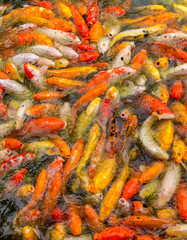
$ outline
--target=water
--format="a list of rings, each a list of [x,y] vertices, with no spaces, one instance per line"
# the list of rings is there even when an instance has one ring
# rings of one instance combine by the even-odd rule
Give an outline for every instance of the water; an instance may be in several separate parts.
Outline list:
[[[25,202],[15,198],[14,194],[10,194],[1,200],[0,198],[0,239],[5,240],[10,240],[19,239],[16,235],[15,239],[11,232],[11,223],[19,209],[21,209],[25,204]],[[40,173],[43,168],[51,162],[55,158],[45,155],[35,162],[30,162],[32,163],[27,164],[27,168],[29,177],[25,183],[30,183],[34,185],[36,180],[35,177]],[[138,146],[139,150],[138,158],[137,156],[136,160],[130,163],[130,167],[134,167],[132,168],[137,169],[141,163],[143,165],[154,161],[154,159],[152,158],[144,151],[139,142]],[[175,1],[160,1],[154,0],[150,1],[146,0],[134,0],[133,3],[134,6],[139,6],[151,4],[159,3],[169,8],[173,2],[181,3],[181,0]],[[1,1],[1,3],[7,3],[11,4],[14,8],[18,8],[24,6],[22,5],[27,4],[27,1],[13,0],[7,1]],[[112,4],[117,5],[117,1],[120,2],[119,0],[110,0],[108,1],[104,0],[100,2],[100,6],[106,7],[108,5]],[[65,100],[71,103],[75,102],[78,96],[70,95]],[[145,119],[145,114],[144,116],[141,112],[137,112],[138,118],[141,125]],[[69,145],[72,147],[75,139],[71,138],[65,136],[65,140],[67,140]],[[85,197],[85,193],[81,190],[77,192],[80,196],[80,200]],[[120,127],[122,126],[123,122],[118,118]],[[2,181],[0,187],[1,190],[5,182],[6,181]],[[72,181],[70,181],[68,189],[70,190],[70,188]],[[138,199],[136,195],[133,199],[136,200]],[[147,90],[150,92],[152,89]],[[172,202],[168,203],[172,205]],[[8,176],[9,178],[12,174]],[[183,176],[187,177],[186,175]]]

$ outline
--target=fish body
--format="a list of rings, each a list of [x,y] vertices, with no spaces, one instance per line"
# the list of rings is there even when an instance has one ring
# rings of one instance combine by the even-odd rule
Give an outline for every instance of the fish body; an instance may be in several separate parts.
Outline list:
[[[154,205],[156,208],[161,208],[167,204],[167,203],[172,197],[175,192],[178,185],[181,177],[181,173],[180,166],[177,164],[173,162],[167,167],[167,168],[163,179],[161,183],[161,187],[159,191],[158,198],[155,202]]]
[[[27,77],[31,80],[33,84],[39,88],[40,90],[44,90],[48,87],[46,87],[46,83],[44,79],[44,77],[40,70],[41,69],[39,69],[33,65],[28,63],[25,63],[24,66],[24,70]]]
[[[91,90],[91,89],[99,84],[104,83],[110,84],[115,83],[124,79],[131,77],[135,72],[136,71],[129,67],[117,67],[110,70],[106,71],[104,71],[100,72],[89,81],[88,82],[84,87],[77,91],[80,92],[85,92]]]
[[[29,47],[28,50],[33,53],[39,55],[44,56],[42,57],[53,58],[51,59],[56,58],[61,58],[62,56],[62,54],[55,48],[50,46],[42,45],[34,45],[36,46]]]
[[[7,78],[5,82],[5,79],[0,79],[0,85],[3,86],[3,87],[7,93],[21,100],[24,100],[32,96],[32,92],[26,87],[19,83],[13,80],[8,79]]]
[[[21,129],[26,118],[26,111],[32,106],[33,102],[32,100],[28,99],[26,100],[24,100],[20,105],[17,111],[16,116],[16,127],[14,128],[18,129]]]
[[[69,32],[65,32],[60,30],[56,30],[48,28],[44,27],[46,28],[38,28],[34,31],[37,33],[42,34],[49,37],[54,41],[56,41],[60,43],[61,44],[67,45],[76,44],[80,44],[80,39],[74,34]]]
[[[22,154],[18,154],[10,157],[6,159],[2,162],[1,161],[0,168],[0,178],[2,178],[2,177],[5,173],[9,172],[17,167],[21,164],[32,160],[35,158],[35,154],[31,153],[20,153]]]
[[[16,132],[15,133],[19,138],[23,138],[26,139],[30,137],[37,136],[45,135],[50,134],[54,134],[61,130],[61,129],[65,129],[66,125],[66,122],[59,119],[60,118],[52,117],[44,117],[40,118],[28,121],[26,124],[24,124],[22,128]]]
[[[126,40],[141,40],[146,38],[154,34],[159,34],[163,32],[168,27],[164,24],[160,24],[149,27],[138,29],[130,30],[126,30],[116,35],[112,40],[110,44],[110,48],[117,42],[123,39]]]

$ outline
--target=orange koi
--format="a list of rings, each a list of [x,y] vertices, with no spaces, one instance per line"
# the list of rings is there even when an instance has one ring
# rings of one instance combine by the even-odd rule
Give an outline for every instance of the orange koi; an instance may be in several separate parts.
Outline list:
[[[77,10],[78,8],[79,12],[82,16],[86,16],[87,12],[87,10],[88,10],[86,5],[82,2],[77,2],[75,3]]]
[[[51,115],[52,115],[58,111],[60,106],[49,103],[45,103],[43,104],[39,104],[32,107],[27,110],[26,114],[27,116],[36,118],[45,117]]]
[[[65,93],[52,91],[47,90],[45,91],[33,94],[33,98],[37,101],[48,102],[54,102],[66,96],[66,94]]]
[[[156,24],[168,24],[174,21],[178,18],[179,15],[175,13],[170,12],[166,12],[155,16],[150,15],[150,16],[143,17],[139,19],[132,19],[133,20],[140,20],[138,21],[134,21],[131,25],[130,23],[130,27],[135,28],[141,27],[145,27],[152,26]],[[130,21],[131,19],[128,19]]]
[[[152,180],[158,176],[163,172],[165,168],[165,164],[162,162],[157,162],[155,163],[150,167],[144,171],[141,175],[139,179],[139,182],[142,184],[147,183]]]
[[[101,83],[108,83],[106,84],[114,83],[120,80],[120,79],[124,79],[124,78],[129,76],[129,77],[135,72],[132,68],[126,67],[119,67],[106,71],[100,72],[94,77],[89,81],[88,82],[84,87],[77,91],[81,93],[88,91],[94,87]]]
[[[170,89],[170,94],[171,98],[177,99],[178,100],[182,98],[184,94],[184,92],[183,83],[179,80],[177,81],[175,81],[172,85]]]
[[[35,43],[38,44],[50,46],[53,46],[53,42],[52,42],[51,38],[45,35],[34,32],[32,32],[36,38],[35,39]]]
[[[144,64],[146,59],[147,52],[145,50],[141,50],[138,54],[136,54],[132,60],[131,64],[131,68],[137,71],[138,72],[140,71]]]
[[[139,179],[139,177],[138,176],[134,176],[125,184],[122,194],[121,199],[123,199],[127,201],[133,197],[139,190],[141,186]]]
[[[40,173],[37,179],[36,183],[32,197],[28,203],[18,212],[14,220],[14,224],[16,224],[19,216],[26,213],[27,212],[31,209],[35,208],[37,205],[42,199],[46,189],[47,183],[47,176],[46,171],[44,168]]]
[[[117,17],[119,17],[123,16],[126,12],[126,10],[124,8],[115,6],[110,6],[101,10],[102,14],[107,14],[108,13],[113,15]]]
[[[187,52],[181,49],[168,45],[162,43],[158,43],[154,42],[156,43],[147,43],[147,50],[153,54],[159,57],[167,57],[169,59],[178,61],[187,62]]]
[[[50,22],[54,24],[54,29],[63,31],[67,32],[71,32],[72,30],[72,28],[70,24],[67,20],[58,18],[52,18],[51,20],[50,18]]]
[[[108,87],[108,84],[104,83],[98,85],[97,86],[89,91],[76,101],[73,107],[72,108],[72,123],[71,132],[73,131],[77,114],[78,110],[82,107],[86,105],[90,102],[97,97],[98,97],[104,94]]]
[[[68,88],[78,88],[82,87],[85,83],[81,81],[74,80],[68,79],[57,77],[50,77],[52,78],[47,78],[46,81],[48,84],[53,86],[59,89]]]
[[[62,174],[59,172],[57,172],[54,177],[54,178],[50,184],[48,186],[47,192],[44,198],[42,205],[42,212],[41,210],[42,216],[42,223],[44,224],[46,221],[48,216],[51,215],[51,214],[55,208],[57,204],[58,199],[60,194],[60,190],[62,185],[62,178],[61,180]]]
[[[131,202],[131,210],[134,216],[135,215],[142,215],[146,216],[144,215],[149,215],[149,211],[145,208],[144,207],[142,202],[140,201],[135,201]]]
[[[53,10],[53,8],[52,4],[48,1],[42,1],[38,4],[42,7],[50,10]]]
[[[48,78],[49,77],[52,76],[71,79],[71,78],[73,79],[79,77],[84,77],[92,73],[97,72],[97,69],[94,67],[74,67],[70,68],[57,70],[47,70],[46,74]]]
[[[90,52],[86,52],[79,55],[78,58],[73,61],[74,62],[82,63],[87,62],[92,62],[94,61],[100,56],[98,51],[97,50]]]
[[[12,63],[7,63],[9,64],[6,64],[4,68],[4,72],[8,75],[10,79],[17,80],[21,81],[19,82],[23,82],[23,81],[20,75],[19,74],[19,73],[16,66]]]
[[[136,232],[127,227],[123,226],[118,226],[114,227],[110,227],[106,228],[100,233],[95,233],[94,236],[94,240],[115,240],[113,239],[122,240],[127,240],[134,239],[136,235]]]
[[[144,111],[150,115],[154,112],[156,112],[160,118],[164,118],[164,116],[168,118],[173,118],[174,116],[170,109],[167,106],[167,105],[158,99],[154,97],[153,97],[149,94],[147,94],[139,98],[138,103],[139,101],[139,107],[144,110]]]
[[[176,197],[176,201],[177,205],[178,213],[181,219],[183,219],[187,220],[187,185],[185,183],[181,183],[183,184],[180,184],[177,190]]]
[[[101,22],[100,21],[96,21],[92,26],[90,29],[90,42],[96,42],[102,37],[103,33],[103,27]]]
[[[2,142],[3,148],[7,148],[11,150],[15,150],[16,151],[22,149],[24,145],[22,142],[16,139],[12,138],[5,138],[0,142]]]
[[[89,228],[90,228],[92,232],[101,232],[105,228],[104,224],[100,221],[99,217],[95,210],[90,206],[88,204],[83,207],[84,211],[84,214],[88,222]]]
[[[44,118],[40,118],[28,121],[21,129],[14,132],[13,135],[17,136],[20,138],[24,139],[28,139],[29,137],[46,135],[50,134],[54,134],[63,129],[66,127],[66,122],[61,120],[61,119],[54,117],[42,117]]]
[[[140,228],[147,228],[151,229],[158,228],[158,229],[162,228],[166,228],[175,224],[175,221],[171,221],[160,219],[154,217],[144,216],[129,216],[125,218],[124,218],[122,222],[125,226],[132,226]]]
[[[51,183],[54,177],[57,172],[61,172],[62,174],[64,160],[62,159],[64,158],[58,157],[54,159],[48,167],[47,170],[47,182],[50,183]]]
[[[3,79],[9,79],[9,76],[5,73],[0,71],[0,78]]]
[[[22,154],[18,154],[10,157],[4,160],[0,163],[0,178],[2,178],[2,176],[6,173],[7,173],[11,171],[19,166],[20,166],[20,164],[31,161],[32,160],[35,158],[35,154],[31,153],[20,153]]]
[[[64,195],[66,190],[66,188],[65,186],[68,180],[71,176],[74,171],[77,167],[80,159],[82,155],[84,146],[83,141],[83,139],[81,138],[75,143],[71,150],[70,156],[66,162],[64,168],[62,178],[62,195]]]
[[[60,136],[56,135],[50,138],[50,140],[51,142],[55,144],[55,145],[58,149],[59,153],[60,153],[61,157],[68,158],[69,158],[70,154],[70,147],[68,145]]]
[[[70,230],[73,235],[80,235],[82,231],[82,221],[80,217],[80,214],[77,200],[72,198],[71,199],[71,200],[68,205],[67,214],[68,223]]]
[[[79,12],[76,7],[72,4],[69,3],[67,4],[70,8],[73,16],[73,20],[77,28],[79,34],[85,39],[89,39],[89,30],[87,25],[84,19]]]

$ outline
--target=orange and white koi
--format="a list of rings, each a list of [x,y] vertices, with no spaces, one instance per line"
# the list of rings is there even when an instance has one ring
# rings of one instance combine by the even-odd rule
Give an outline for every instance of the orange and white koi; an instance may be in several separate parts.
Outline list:
[[[9,64],[6,64],[4,68],[4,72],[8,75],[10,79],[17,80],[18,80],[23,83],[23,79],[20,75],[16,66],[12,63],[7,63]]]

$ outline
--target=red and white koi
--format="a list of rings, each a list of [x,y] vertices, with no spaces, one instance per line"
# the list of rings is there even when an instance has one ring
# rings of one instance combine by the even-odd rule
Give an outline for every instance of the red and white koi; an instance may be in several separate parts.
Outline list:
[[[42,73],[43,68],[45,72],[45,70],[47,70],[46,66],[45,66],[40,69],[39,69],[33,65],[29,64],[30,63],[25,63],[24,66],[24,70],[26,74],[27,77],[32,81],[34,85],[38,87],[40,90],[44,90],[47,89],[46,82],[43,74]]]
[[[21,165],[23,163],[33,160],[35,158],[35,154],[31,153],[20,153],[22,154],[18,154],[10,157],[6,159],[0,163],[0,178],[2,178],[2,177],[5,173],[9,172],[14,169]]]

